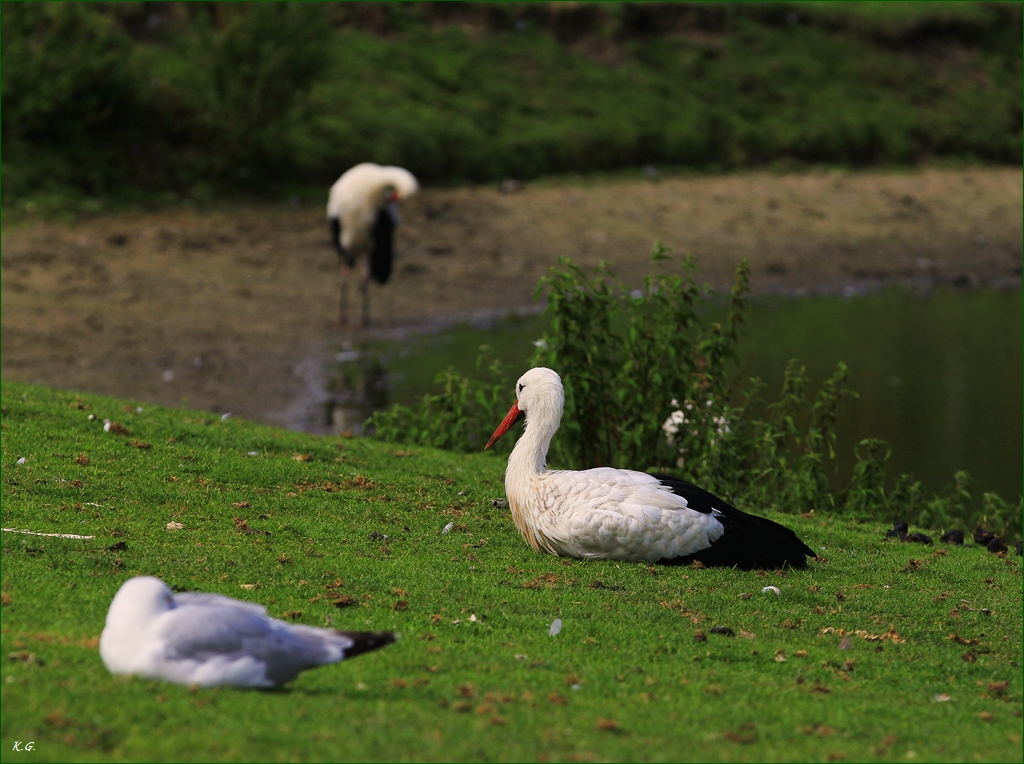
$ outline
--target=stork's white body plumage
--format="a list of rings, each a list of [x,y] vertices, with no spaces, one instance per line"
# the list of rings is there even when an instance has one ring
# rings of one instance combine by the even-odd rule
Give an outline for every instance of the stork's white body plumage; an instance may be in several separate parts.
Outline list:
[[[542,549],[553,554],[587,559],[654,560],[684,557],[709,547],[723,535],[724,527],[715,514],[700,513],[689,508],[685,499],[675,494],[651,475],[634,471],[605,468],[577,471],[554,470],[530,474],[522,472],[511,458],[506,476],[506,488],[512,513],[521,534],[536,550]]]
[[[214,594],[184,593],[175,595],[158,577],[136,577],[124,582],[112,601],[100,640],[100,656],[111,674],[140,676],[202,686],[231,685],[245,687],[272,687],[293,680],[301,671],[373,650],[395,641],[395,635],[387,632],[345,632],[287,623],[269,617],[262,606]]]
[[[699,560],[714,565],[735,565],[741,567],[780,567],[786,563],[800,567],[812,552],[791,531],[768,520],[745,514],[689,483],[630,470],[599,468],[581,471],[547,470],[545,456],[562,414],[564,392],[559,376],[548,368],[535,368],[524,374],[516,384],[517,402],[488,443],[488,447],[525,414],[527,427],[509,457],[505,485],[513,520],[524,539],[535,549],[576,558],[661,561]]]
[[[367,287],[371,277],[383,284],[390,277],[392,258],[392,233],[397,221],[397,203],[415,194],[419,187],[416,178],[408,171],[400,167],[363,163],[346,171],[331,187],[326,212],[330,224],[332,241],[341,259],[342,283],[340,317],[341,323],[347,323],[347,303],[348,283],[351,272],[358,262],[360,266],[359,288],[363,298],[363,323],[368,323]]]

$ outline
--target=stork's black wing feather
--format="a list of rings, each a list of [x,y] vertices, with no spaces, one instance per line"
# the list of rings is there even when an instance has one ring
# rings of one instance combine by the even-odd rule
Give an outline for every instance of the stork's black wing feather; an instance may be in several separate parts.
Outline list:
[[[390,277],[392,271],[393,257],[393,234],[395,226],[395,221],[390,210],[385,206],[378,211],[373,230],[374,245],[370,260],[370,269],[372,278],[380,284],[385,284]]]
[[[787,565],[796,568],[805,568],[807,556],[815,557],[814,551],[796,536],[794,531],[770,520],[743,512],[711,493],[685,480],[658,473],[652,475],[676,494],[686,499],[688,506],[696,511],[708,514],[716,513],[726,532],[708,548],[688,556],[659,560],[662,564],[685,565],[697,561],[708,566],[737,567],[744,570],[781,568]]]

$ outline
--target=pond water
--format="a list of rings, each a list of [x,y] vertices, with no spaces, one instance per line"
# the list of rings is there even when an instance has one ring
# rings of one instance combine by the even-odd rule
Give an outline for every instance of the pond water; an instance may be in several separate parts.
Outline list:
[[[771,401],[778,395],[786,362],[795,357],[806,366],[815,388],[844,360],[850,369],[850,387],[859,393],[841,415],[838,444],[841,476],[852,473],[854,446],[865,437],[879,437],[893,446],[887,474],[912,473],[932,493],[950,484],[954,470],[967,469],[975,492],[996,491],[1009,500],[1019,497],[1022,483],[1022,319],[1020,291],[936,291],[923,298],[899,289],[860,297],[758,298],[739,354],[747,376],[759,376],[768,384],[763,395]],[[369,411],[397,402],[409,404],[434,389],[435,374],[450,366],[465,374],[473,373],[480,344],[486,343],[512,370],[513,377],[525,370],[545,323],[541,315],[477,325],[459,325],[435,333],[413,334],[332,350],[318,378],[323,390],[309,402],[315,409],[300,428],[320,432],[358,429]],[[722,309],[708,306],[711,320]]]

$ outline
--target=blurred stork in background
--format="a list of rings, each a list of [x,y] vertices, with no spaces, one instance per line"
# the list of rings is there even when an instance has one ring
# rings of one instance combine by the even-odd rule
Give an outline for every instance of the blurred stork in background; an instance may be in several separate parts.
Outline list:
[[[330,224],[332,241],[340,258],[341,282],[339,321],[342,326],[348,325],[350,281],[357,262],[359,267],[358,287],[362,298],[361,321],[364,327],[369,326],[369,307],[368,286],[371,278],[381,284],[386,283],[391,274],[393,259],[393,234],[398,221],[397,207],[399,202],[416,193],[419,186],[414,176],[403,168],[362,162],[347,171],[331,186],[327,208],[327,216]]]

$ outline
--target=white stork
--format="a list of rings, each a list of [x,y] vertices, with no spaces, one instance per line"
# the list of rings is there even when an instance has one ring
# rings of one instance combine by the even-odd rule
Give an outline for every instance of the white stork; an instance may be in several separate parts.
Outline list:
[[[698,561],[707,566],[737,567],[745,570],[781,568],[785,565],[802,568],[815,553],[789,529],[767,519],[746,514],[708,492],[685,481],[666,476],[612,468],[599,468],[582,471],[547,470],[546,455],[551,439],[560,424],[565,393],[559,375],[547,367],[532,368],[519,379],[516,388],[517,400],[484,448],[488,448],[525,415],[525,430],[508,459],[505,484],[513,520],[524,539],[537,551],[585,559],[642,560],[667,564],[687,564]]]
[[[345,632],[287,623],[269,617],[262,606],[214,594],[174,593],[160,578],[141,576],[128,579],[113,598],[100,639],[100,656],[110,673],[161,679],[181,684],[207,686],[273,687],[286,683],[308,668],[333,663],[394,643],[398,635],[390,632]]]
[[[340,258],[342,279],[339,318],[341,325],[348,324],[348,296],[350,276],[358,260],[360,264],[359,290],[362,297],[362,325],[369,325],[368,283],[371,277],[380,284],[385,284],[391,275],[393,254],[393,231],[398,222],[397,203],[417,192],[418,184],[414,176],[403,168],[366,163],[362,163],[346,171],[330,189],[327,211],[332,240]]]

